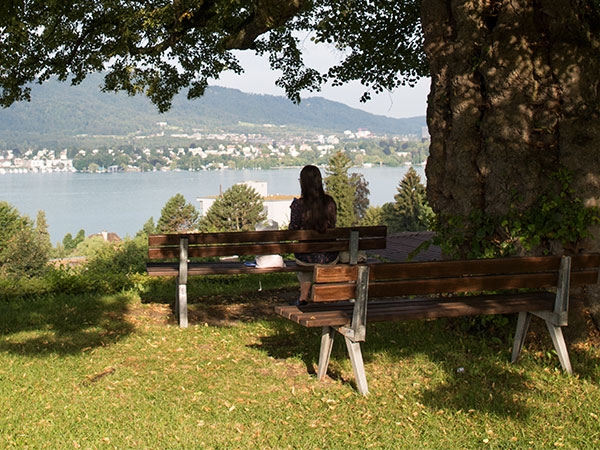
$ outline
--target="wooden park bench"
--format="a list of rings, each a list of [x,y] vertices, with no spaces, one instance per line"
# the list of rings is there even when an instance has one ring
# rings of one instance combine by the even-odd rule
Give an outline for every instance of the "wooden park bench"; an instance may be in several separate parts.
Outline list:
[[[359,250],[372,250],[386,248],[386,226],[381,226],[328,229],[324,234],[309,230],[280,230],[204,233],[180,233],[149,235],[149,261],[147,265],[147,273],[152,276],[177,276],[175,311],[179,325],[183,327],[188,327],[187,308],[187,277],[193,275],[260,274],[280,272],[313,271],[313,266],[300,266],[293,260],[286,260],[284,267],[255,268],[247,266],[243,261],[194,261],[190,258],[228,257],[246,255],[257,255],[349,251],[350,263],[356,264]]]
[[[367,395],[368,387],[359,343],[365,341],[367,322],[379,322],[488,314],[519,313],[512,353],[512,363],[516,362],[520,357],[531,316],[539,316],[545,321],[564,372],[573,373],[561,328],[568,324],[569,286],[599,283],[600,254],[581,254],[573,256],[520,257],[497,259],[425,262],[409,263],[382,263],[375,265],[337,266],[319,266],[315,267],[311,303],[304,306],[276,306],[275,311],[284,317],[307,327],[322,327],[321,345],[318,366],[318,378],[322,379],[326,373],[334,337],[336,331],[344,335],[359,392]]]

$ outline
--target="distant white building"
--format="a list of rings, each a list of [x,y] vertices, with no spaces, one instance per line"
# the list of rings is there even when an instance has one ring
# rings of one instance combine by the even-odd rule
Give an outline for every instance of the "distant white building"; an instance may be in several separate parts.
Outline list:
[[[197,197],[196,200],[199,204],[198,210],[199,210],[200,215],[204,216],[215,201],[218,197],[216,196],[210,196],[208,197]]]
[[[247,181],[237,184],[244,184],[255,189],[263,199],[263,211],[266,215],[267,219],[277,223],[280,229],[286,228],[290,220],[290,205],[294,197],[287,195],[268,195],[268,183],[261,181]],[[200,204],[198,209],[201,215],[205,215],[209,209],[219,196],[208,196],[206,197],[197,197],[196,199]]]
[[[243,184],[256,190],[263,198],[268,196],[268,183],[263,181],[245,181],[247,182],[236,183],[239,184]]]
[[[268,196],[263,199],[264,211],[267,216],[267,220],[271,220],[277,223],[280,229],[286,228],[290,221],[290,205],[295,196],[289,196],[278,195],[274,196]]]

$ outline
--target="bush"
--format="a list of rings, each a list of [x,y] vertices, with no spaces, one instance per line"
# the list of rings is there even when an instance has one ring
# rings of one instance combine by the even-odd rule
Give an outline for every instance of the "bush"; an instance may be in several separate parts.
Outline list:
[[[145,263],[147,251],[147,243],[145,239],[128,239],[116,245],[103,245],[95,248],[95,252],[89,258],[87,264],[77,267],[50,267],[44,274],[33,277],[16,277],[0,279],[0,299],[6,300],[14,298],[53,293],[80,294],[85,293],[93,293],[110,294],[135,287],[135,274],[145,273]]]
[[[44,213],[40,212],[38,216],[38,226],[34,227],[34,223],[26,216],[21,216],[18,210],[6,202],[0,202],[0,277],[18,278],[39,276],[43,274],[46,268],[51,246],[47,232]]]

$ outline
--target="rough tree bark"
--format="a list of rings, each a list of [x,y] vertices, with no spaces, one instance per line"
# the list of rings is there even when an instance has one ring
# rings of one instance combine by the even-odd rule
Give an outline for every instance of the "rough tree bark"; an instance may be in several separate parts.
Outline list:
[[[523,197],[522,208],[529,207],[552,182],[550,175],[562,165],[576,174],[573,187],[588,207],[600,205],[600,5],[593,0],[422,0],[422,20],[425,38],[425,50],[430,64],[432,80],[427,116],[431,140],[430,155],[426,169],[429,200],[436,213],[468,216],[470,210],[478,209],[490,215],[500,215],[507,212],[515,191]],[[600,289],[589,289],[588,296],[596,322],[600,325]],[[582,249],[600,252],[600,229],[593,229],[594,238],[580,244]]]

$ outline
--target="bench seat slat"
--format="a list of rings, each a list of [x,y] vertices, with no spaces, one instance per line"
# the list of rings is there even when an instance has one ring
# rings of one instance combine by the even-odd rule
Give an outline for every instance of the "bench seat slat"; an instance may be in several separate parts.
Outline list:
[[[239,261],[222,261],[206,263],[200,262],[192,262],[188,264],[188,275],[204,275],[253,274],[257,273],[260,274],[280,272],[309,272],[313,270],[313,266],[302,266],[297,264],[295,260],[284,260],[285,267],[263,268],[250,267]],[[146,265],[147,271],[150,276],[178,276],[179,262],[148,262]]]
[[[502,308],[534,302],[547,306],[549,299],[538,296],[531,297],[500,299],[496,297],[492,298],[474,300],[474,297],[463,297],[451,299],[437,299],[397,300],[385,303],[378,301],[373,302],[368,306],[370,314],[377,313],[382,314],[386,314],[391,311],[402,312],[409,314],[432,310],[435,316],[444,316],[440,311],[461,310],[467,308],[471,308],[475,305],[484,305],[487,310],[492,306]],[[308,309],[300,308],[288,310],[288,314],[291,318],[296,315],[309,315],[317,313],[324,317],[329,315],[334,316],[340,311],[351,313],[353,309],[351,302],[344,302],[344,305],[340,305],[336,308],[318,308]]]
[[[473,296],[427,297],[414,298],[412,297],[390,297],[373,300],[368,302],[368,307],[381,309],[390,308],[397,308],[400,306],[408,308],[431,308],[441,304],[456,305],[467,303],[487,302],[491,301],[496,302],[507,302],[528,301],[542,298],[544,302],[554,300],[554,294],[549,292],[534,292],[530,293],[498,294],[493,294]],[[352,310],[354,306],[354,302],[344,301],[339,302],[325,303],[310,303],[300,306],[279,305],[275,307],[277,313],[287,314],[300,312],[309,314],[313,312],[321,312],[341,310]]]
[[[215,275],[265,273],[284,272],[311,271],[313,267],[307,266],[298,266],[294,260],[285,260],[286,267],[268,268],[258,268],[245,266],[243,262],[222,262],[200,263],[188,263],[188,275]],[[147,271],[150,276],[178,276],[179,263],[153,263],[151,262],[147,264]]]
[[[538,308],[542,310],[552,309],[554,295],[550,293],[533,293],[529,294],[503,295],[445,298],[403,299],[388,301],[377,301],[369,302],[367,306],[367,322],[375,322],[397,320],[412,320],[429,318],[450,317],[484,314],[500,314],[534,310]],[[338,303],[335,307],[311,304],[304,306],[281,306],[274,308],[277,313],[306,327],[335,326],[349,325],[352,317],[353,303],[345,302],[344,304]]]

